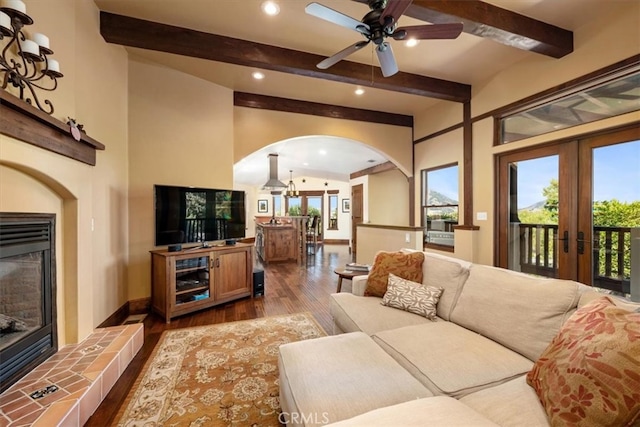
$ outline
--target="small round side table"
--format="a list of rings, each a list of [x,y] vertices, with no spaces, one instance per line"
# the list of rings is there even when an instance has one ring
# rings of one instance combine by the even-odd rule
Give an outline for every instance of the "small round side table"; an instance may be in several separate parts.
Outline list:
[[[354,277],[359,276],[367,275],[369,273],[362,271],[358,271],[348,270],[344,268],[338,268],[334,270],[334,273],[338,275],[337,294],[341,291],[342,284],[342,280],[345,279],[352,280]]]

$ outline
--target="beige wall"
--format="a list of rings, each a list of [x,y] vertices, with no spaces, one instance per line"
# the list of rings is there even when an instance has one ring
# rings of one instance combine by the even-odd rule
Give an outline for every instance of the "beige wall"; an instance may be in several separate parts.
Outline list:
[[[89,1],[59,0],[52,2],[26,0],[27,13],[35,20],[29,31],[47,33],[64,76],[55,92],[38,95],[51,100],[55,108],[54,117],[64,121],[71,116],[83,124],[88,134],[105,145],[107,150],[97,153],[97,165],[92,167],[0,134],[0,211],[52,212],[57,214],[57,253],[59,270],[57,274],[57,316],[60,346],[82,339],[126,301],[126,265],[128,254],[126,221],[127,215],[127,71],[125,50],[105,44],[99,33],[99,15],[94,3]]]
[[[356,262],[366,264],[373,264],[375,256],[378,251],[397,251],[404,248],[418,250],[422,250],[423,233],[421,229],[416,230],[414,227],[379,227],[373,226],[357,226],[357,241]]]
[[[574,31],[575,51],[564,58],[558,60],[535,55],[501,72],[483,84],[474,86],[472,92],[472,116],[498,108],[640,53],[640,30],[638,24],[640,2],[611,2],[611,12]],[[456,256],[478,263],[493,264],[495,215],[494,208],[494,154],[600,129],[640,120],[638,112],[552,133],[498,147],[493,147],[493,120],[489,118],[473,124],[473,181],[474,219],[478,212],[487,212],[489,218],[485,221],[473,221],[481,229],[473,232],[456,232]],[[415,146],[415,175],[419,175],[419,170],[457,160],[462,167],[462,130],[456,130]],[[440,103],[416,117],[416,129],[421,129],[422,133],[416,132],[416,139],[447,127],[445,123],[451,124],[451,118],[457,116],[462,120],[461,111],[450,103]],[[420,185],[416,185],[415,199],[419,210]],[[439,126],[433,121],[433,117],[441,118],[443,126]],[[460,202],[463,198],[461,174],[460,179]]]
[[[235,150],[234,155],[235,163],[257,150],[280,141],[301,136],[322,135],[341,137],[365,144],[385,155],[408,176],[412,176],[412,128],[315,116],[240,107],[235,107],[234,114]]]
[[[410,196],[408,179],[400,170],[392,170],[374,174],[369,176],[368,195],[368,207],[369,211],[368,220],[373,224],[386,225],[409,226],[409,200]]]
[[[150,297],[150,250],[154,249],[154,230],[153,185],[159,184],[229,189],[233,188],[233,91],[170,69],[145,62],[134,57],[129,60],[129,127],[130,155],[129,172],[130,177],[129,220],[129,285],[128,300]]]

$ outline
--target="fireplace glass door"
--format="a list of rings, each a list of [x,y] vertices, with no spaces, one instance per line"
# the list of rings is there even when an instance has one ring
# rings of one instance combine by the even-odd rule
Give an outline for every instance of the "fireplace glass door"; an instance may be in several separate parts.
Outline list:
[[[53,315],[55,309],[53,256],[54,250],[53,234],[54,230],[54,215],[40,214],[8,214],[0,213],[0,393],[58,350]]]

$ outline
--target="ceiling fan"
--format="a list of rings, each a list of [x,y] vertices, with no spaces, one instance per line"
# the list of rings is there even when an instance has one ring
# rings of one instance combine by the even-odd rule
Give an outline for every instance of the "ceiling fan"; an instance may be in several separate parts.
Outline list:
[[[413,0],[368,0],[370,10],[360,21],[318,3],[310,3],[305,9],[306,13],[333,23],[356,31],[362,34],[366,40],[355,43],[317,64],[319,69],[326,69],[373,42],[376,46],[375,50],[380,64],[383,76],[388,77],[398,72],[398,67],[390,44],[384,40],[389,36],[395,40],[422,39],[456,39],[462,31],[463,23],[451,23],[413,26],[397,28],[397,21],[410,5]]]

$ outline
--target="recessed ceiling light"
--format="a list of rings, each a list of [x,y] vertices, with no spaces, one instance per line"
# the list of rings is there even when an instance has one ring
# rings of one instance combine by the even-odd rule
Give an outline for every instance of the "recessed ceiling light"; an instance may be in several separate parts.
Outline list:
[[[265,75],[261,72],[260,72],[257,71],[252,73],[252,77],[257,80],[261,80],[264,79]]]
[[[411,38],[413,39],[408,39],[405,44],[408,47],[413,47],[417,45],[419,40]]]
[[[319,150],[319,154],[324,155],[328,154],[327,153],[327,151],[325,150]]]
[[[357,95],[361,95],[365,93],[364,89],[360,88],[358,88],[353,92]]]
[[[304,162],[303,165],[303,166],[307,166],[310,164],[308,162]]]
[[[266,1],[262,3],[261,7],[264,13],[270,16],[274,16],[280,13],[280,9],[279,5],[276,2],[272,1]]]

